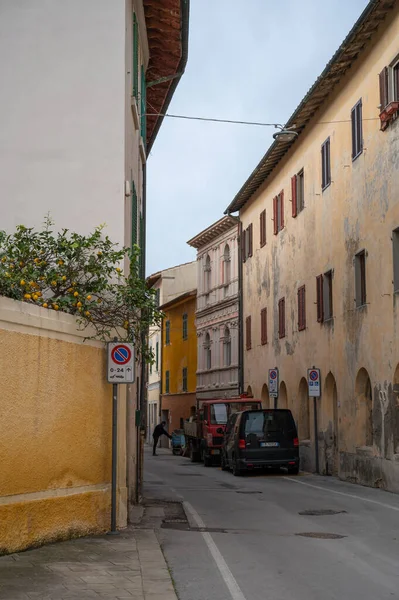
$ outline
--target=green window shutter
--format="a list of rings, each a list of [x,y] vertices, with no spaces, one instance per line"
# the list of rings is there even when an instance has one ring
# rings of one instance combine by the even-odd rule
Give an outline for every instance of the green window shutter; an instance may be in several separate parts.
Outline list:
[[[156,371],[160,370],[159,369],[159,342],[156,342],[156,351],[155,355],[156,365]]]
[[[145,147],[146,143],[146,80],[145,73],[143,65],[141,67],[141,111],[140,109],[141,117],[141,134]]]
[[[133,90],[133,94],[136,99],[138,99],[139,89],[139,34],[137,18],[135,12],[133,15]]]
[[[165,376],[165,393],[169,393],[170,387],[170,372],[168,371],[166,371]]]
[[[139,233],[140,237],[139,243],[141,251],[140,252],[139,269],[140,267],[140,275],[143,279],[145,276],[145,269],[144,258],[145,246],[144,225],[144,220],[141,214],[140,217],[140,229]]]
[[[138,210],[137,195],[134,183],[132,180],[131,185],[132,212],[131,233],[131,245],[132,247],[137,244],[137,214]]]
[[[151,362],[150,364],[150,374],[152,374],[153,369],[153,365]],[[152,354],[152,346],[150,346],[150,351]]]

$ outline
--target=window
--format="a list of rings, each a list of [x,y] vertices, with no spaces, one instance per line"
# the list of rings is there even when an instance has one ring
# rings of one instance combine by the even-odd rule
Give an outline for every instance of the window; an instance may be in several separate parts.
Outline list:
[[[135,12],[133,15],[133,75],[132,88],[133,95],[137,101],[139,92],[138,88],[139,68],[139,31],[137,19]]]
[[[283,190],[273,199],[273,212],[274,230],[274,234],[277,235],[279,231],[281,231],[284,227],[284,192]]]
[[[306,293],[305,286],[301,286],[298,290],[298,331],[302,331],[306,329]]]
[[[392,88],[393,94],[392,94],[394,102],[395,101],[399,101],[399,61],[393,66],[392,71]]]
[[[144,67],[142,64],[141,69],[141,103],[140,101],[141,109],[141,136],[145,146],[146,142],[146,79]]]
[[[357,103],[352,109],[351,114],[352,136],[352,160],[356,159],[363,151],[362,124],[362,100],[360,99]]]
[[[333,317],[333,270],[328,270],[330,271],[316,277],[317,317],[317,321],[321,323],[327,321]]]
[[[187,340],[188,338],[188,317],[187,313],[184,313],[182,316],[182,330],[183,340]]]
[[[167,393],[168,394],[170,390],[170,373],[168,369],[165,373],[165,393]]]
[[[331,270],[324,274],[323,279],[323,320],[326,321],[333,318],[333,286],[332,288],[333,271]]]
[[[231,364],[231,340],[230,331],[228,327],[226,327],[224,333],[223,345],[224,361],[224,366],[228,368]]]
[[[211,284],[211,260],[209,255],[206,256],[206,257],[204,269],[204,288],[206,293],[210,292]]]
[[[246,350],[250,350],[252,346],[251,331],[251,316],[247,316],[249,317],[246,317]]]
[[[231,258],[229,245],[226,245],[224,250],[223,259],[223,282],[226,286],[229,282],[230,284],[230,279],[231,277],[230,272]]]
[[[165,323],[165,344],[168,345],[170,344],[170,322],[168,319]]]
[[[150,366],[150,374],[152,374],[153,368],[153,364],[151,361]],[[151,355],[152,353],[152,346],[149,347],[150,353]]]
[[[331,182],[331,176],[330,153],[330,138],[328,138],[323,144],[321,148],[322,173],[322,190],[329,186]]]
[[[253,227],[251,223],[247,228],[247,229],[242,231],[242,257],[244,262],[250,257],[252,257],[253,253]]]
[[[211,342],[209,333],[207,333],[205,337],[204,350],[205,348],[205,368],[209,371],[212,367],[212,363],[211,346]]]
[[[280,299],[278,305],[279,327],[278,329],[279,333],[279,339],[284,338],[286,334],[285,329],[285,298],[281,298],[283,299]]]
[[[380,110],[381,130],[385,130],[392,119],[397,117],[399,109],[399,57],[396,57],[389,66],[384,67],[379,76],[380,102]]]
[[[156,368],[157,373],[159,370],[159,342],[156,342],[155,362]]]
[[[266,210],[264,209],[260,214],[260,246],[263,247],[266,243]]]
[[[399,293],[399,227],[393,231],[393,238],[392,236],[393,244],[393,275],[394,293]]]
[[[160,304],[160,288],[157,288],[155,292],[155,299],[156,307],[159,308]]]
[[[303,169],[291,178],[292,205],[292,215],[294,218],[303,210],[304,206],[304,171]]]
[[[264,308],[261,311],[261,344],[263,345],[267,344],[268,341],[267,336],[267,310],[268,309]]]
[[[187,384],[187,378],[188,372],[187,367],[183,367],[182,372],[182,390],[183,392],[187,392],[188,389]]]
[[[355,291],[356,295],[355,299],[357,308],[366,304],[366,253],[364,249],[355,256]]]

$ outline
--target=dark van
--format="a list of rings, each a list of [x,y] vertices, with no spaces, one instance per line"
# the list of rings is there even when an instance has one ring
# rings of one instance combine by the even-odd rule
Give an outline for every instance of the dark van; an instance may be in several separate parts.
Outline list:
[[[227,422],[221,456],[221,465],[223,470],[231,469],[235,476],[239,476],[243,471],[257,468],[280,467],[286,467],[290,474],[297,474],[299,470],[299,446],[297,430],[291,411],[284,409],[272,409],[270,410],[250,410],[232,414]]]

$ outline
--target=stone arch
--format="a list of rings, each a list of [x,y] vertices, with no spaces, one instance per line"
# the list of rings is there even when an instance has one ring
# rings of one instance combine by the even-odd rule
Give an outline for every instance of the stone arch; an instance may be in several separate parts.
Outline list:
[[[288,400],[287,389],[286,385],[284,381],[283,380],[280,384],[279,394],[278,403],[278,408],[283,409],[287,408],[288,406]]]
[[[299,440],[310,440],[310,413],[309,406],[308,385],[307,381],[303,376],[299,384],[298,393],[299,408],[298,429]]]
[[[338,398],[336,381],[334,376],[330,370],[325,380],[324,391],[322,396],[320,425],[324,435],[325,453],[325,464],[324,473],[337,475],[339,468],[339,431],[338,408]]]
[[[355,405],[356,409],[355,422],[355,438],[357,447],[373,445],[373,430],[372,407],[372,390],[370,377],[366,369],[362,367],[357,374],[355,386]]]
[[[267,409],[270,408],[270,401],[268,387],[266,383],[264,383],[262,388],[261,395],[262,407]]]
[[[247,394],[248,397],[253,397],[252,387],[249,385],[248,385],[246,394]]]

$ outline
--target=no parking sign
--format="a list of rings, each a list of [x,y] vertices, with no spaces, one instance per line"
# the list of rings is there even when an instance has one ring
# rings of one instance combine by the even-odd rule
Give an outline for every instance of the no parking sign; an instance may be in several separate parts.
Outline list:
[[[269,397],[274,398],[278,398],[279,380],[279,373],[277,368],[273,368],[275,369],[269,369]]]
[[[308,383],[309,397],[320,397],[321,393],[320,392],[320,369],[313,368],[308,370]]]
[[[135,374],[134,369],[135,364],[134,351],[134,344],[117,342],[108,343],[108,356],[107,377],[108,383],[133,383]]]

